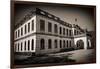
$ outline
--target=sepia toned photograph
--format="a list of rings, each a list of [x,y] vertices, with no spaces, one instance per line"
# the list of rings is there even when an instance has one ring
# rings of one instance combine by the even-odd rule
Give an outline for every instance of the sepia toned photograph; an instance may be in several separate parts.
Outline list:
[[[96,63],[96,6],[92,5],[83,5],[67,4],[53,3],[35,2],[16,1],[13,1],[11,5],[11,67],[13,68],[32,67],[49,66],[66,65],[83,64]]]

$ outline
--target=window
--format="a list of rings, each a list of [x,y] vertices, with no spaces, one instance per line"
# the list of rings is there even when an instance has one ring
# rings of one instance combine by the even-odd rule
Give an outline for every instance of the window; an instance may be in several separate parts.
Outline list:
[[[70,42],[70,48],[71,46],[71,40]]]
[[[20,30],[18,30],[18,38],[20,35]]]
[[[45,31],[45,21],[44,20],[40,20],[40,31]]]
[[[69,36],[71,36],[71,30],[69,30]]]
[[[18,44],[18,52],[19,50],[19,42]]]
[[[32,20],[32,30],[34,30],[34,20]]]
[[[78,32],[77,30],[77,34],[78,36]]]
[[[54,32],[57,33],[58,33],[58,29],[57,24],[54,24]]]
[[[52,47],[52,42],[50,38],[48,41],[48,49],[51,49]]]
[[[66,29],[66,34],[68,37],[68,29]]]
[[[21,41],[21,43],[21,50],[22,52],[22,47],[23,45]]]
[[[31,49],[34,50],[34,40],[32,38]]]
[[[23,34],[23,28],[21,28],[21,37]]]
[[[16,33],[15,37],[17,38],[17,30]]]
[[[48,32],[52,32],[52,23],[48,22]]]
[[[76,35],[76,30],[74,30],[74,35]]]
[[[26,40],[25,43],[24,50],[26,50]]]
[[[17,44],[15,44],[14,51],[16,51],[16,48]]]
[[[63,28],[63,35],[65,35],[65,28]]]
[[[60,48],[62,48],[62,41],[60,39]]]
[[[79,47],[79,42],[77,42],[77,47]]]
[[[58,33],[62,34],[62,27],[60,27],[60,32]]]
[[[55,45],[55,48],[57,48],[57,40],[54,41]]]
[[[27,28],[26,30],[27,26],[25,24],[25,35],[27,32]]]
[[[69,47],[71,47],[71,39],[69,42]]]
[[[69,36],[69,28],[68,31],[67,35]]]
[[[67,48],[68,46],[68,39],[67,41]]]
[[[28,23],[28,32],[30,32],[30,23]]]
[[[45,41],[46,40],[42,39],[40,41],[40,47],[41,51],[43,49],[45,49]]]
[[[28,39],[28,50],[30,50],[30,41]]]
[[[65,48],[65,40],[63,40],[63,48]]]

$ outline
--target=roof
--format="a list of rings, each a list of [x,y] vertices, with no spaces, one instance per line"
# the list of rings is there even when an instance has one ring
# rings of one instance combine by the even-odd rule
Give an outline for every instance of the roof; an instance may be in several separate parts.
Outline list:
[[[45,11],[38,8],[34,8],[36,9],[29,12],[29,13],[24,16],[23,17],[19,22],[15,24],[15,29],[22,25],[27,21],[32,18],[34,14],[37,15],[41,15],[53,20],[57,22],[66,26],[70,28],[72,28],[72,25],[71,24],[66,22],[62,20],[58,17]]]

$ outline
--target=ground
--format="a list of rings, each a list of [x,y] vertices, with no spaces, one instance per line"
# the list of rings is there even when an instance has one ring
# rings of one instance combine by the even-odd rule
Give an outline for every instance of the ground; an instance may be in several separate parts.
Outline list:
[[[70,62],[81,63],[94,62],[95,60],[95,56],[94,58],[95,54],[95,53],[93,49],[83,50],[85,49],[79,49],[81,50],[77,50],[66,52],[62,52],[49,54],[43,55],[39,55],[31,57],[29,57],[26,59],[15,60],[15,63],[18,64],[38,64],[51,63],[70,63],[68,62],[72,63]]]
[[[81,50],[77,50],[68,52],[59,53],[53,54],[49,54],[49,55],[62,56],[69,55],[69,58],[72,59],[76,60],[76,62],[91,62],[92,60],[95,61],[92,59],[95,59],[95,50],[94,49],[90,49],[86,50],[82,49]]]

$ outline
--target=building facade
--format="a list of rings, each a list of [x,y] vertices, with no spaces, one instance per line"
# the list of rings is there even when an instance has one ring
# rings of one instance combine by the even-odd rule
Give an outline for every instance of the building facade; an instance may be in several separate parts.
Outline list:
[[[83,29],[81,28],[77,25],[68,23],[60,19],[60,18],[53,15],[49,13],[38,8],[36,8],[36,9],[30,12],[28,13],[30,14],[25,15],[22,20],[18,23],[15,24],[14,39],[14,51],[17,52],[24,53],[28,53],[43,54],[47,53],[58,52],[62,49],[68,49],[72,48],[77,49],[88,49],[86,48],[91,47],[91,43],[90,39],[87,35],[87,32]],[[77,22],[77,19],[76,20]]]

